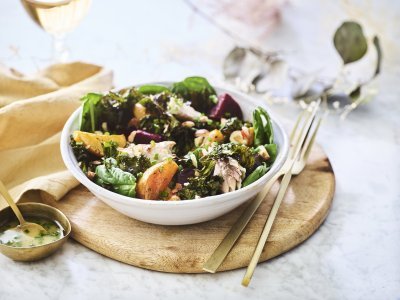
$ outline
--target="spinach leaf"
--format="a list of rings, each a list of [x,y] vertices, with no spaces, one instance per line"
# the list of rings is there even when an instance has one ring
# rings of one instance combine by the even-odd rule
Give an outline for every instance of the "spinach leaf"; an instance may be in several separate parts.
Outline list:
[[[264,146],[268,153],[270,157],[268,160],[268,163],[272,164],[275,160],[277,155],[277,145],[275,144],[266,144]]]
[[[269,169],[270,168],[265,165],[267,164],[263,164],[259,166],[243,181],[243,182],[242,186],[244,187],[254,182],[260,178],[268,172]]]
[[[123,171],[114,165],[116,165],[116,160],[112,158],[108,158],[103,165],[97,166],[96,171],[96,183],[119,194],[131,197],[134,197],[136,194],[136,180],[135,176],[130,173]]]
[[[215,104],[216,93],[214,89],[205,78],[201,77],[188,77],[182,81],[174,83],[172,87],[172,92],[180,96],[186,100],[191,102],[191,106],[196,110],[204,113],[208,113]]]
[[[254,140],[254,145],[256,146],[268,144],[273,144],[274,142],[273,141],[274,137],[273,136],[273,132],[272,123],[267,111],[260,107],[257,107],[253,112],[253,123],[255,135]]]
[[[100,94],[93,93],[89,93],[80,99],[83,101],[83,104],[81,116],[80,123],[79,127],[81,131],[94,132],[98,128],[99,124],[99,117],[101,113],[101,100],[103,96]]]
[[[152,95],[161,93],[167,91],[171,91],[166,87],[158,85],[143,85],[138,88],[138,90],[141,94],[148,95]]]

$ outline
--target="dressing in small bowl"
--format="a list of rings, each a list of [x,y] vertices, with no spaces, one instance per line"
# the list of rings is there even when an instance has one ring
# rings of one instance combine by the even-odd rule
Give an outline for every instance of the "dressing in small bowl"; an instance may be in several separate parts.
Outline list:
[[[54,221],[46,218],[41,217],[27,216],[26,221],[38,224],[42,226],[46,231],[37,232],[33,232],[28,229],[22,229],[17,219],[10,220],[4,225],[0,226],[0,244],[1,244],[13,247],[34,247],[43,245],[51,243],[56,241],[60,239],[64,236],[64,230],[58,221]]]
[[[39,203],[25,203],[17,205],[25,219],[29,222],[32,222],[40,225],[46,230],[39,232],[31,232],[21,229],[18,225],[19,223],[10,207],[8,207],[0,211],[0,252],[12,259],[18,261],[32,261],[41,259],[53,253],[61,247],[69,237],[71,230],[71,225],[67,217],[59,210],[51,206]]]

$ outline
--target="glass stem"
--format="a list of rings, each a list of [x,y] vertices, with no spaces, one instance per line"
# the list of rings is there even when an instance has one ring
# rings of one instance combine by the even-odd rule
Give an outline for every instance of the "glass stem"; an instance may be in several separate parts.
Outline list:
[[[69,56],[69,52],[68,49],[65,44],[65,34],[54,34],[53,37],[53,58],[54,62],[59,63],[64,63],[68,60]]]

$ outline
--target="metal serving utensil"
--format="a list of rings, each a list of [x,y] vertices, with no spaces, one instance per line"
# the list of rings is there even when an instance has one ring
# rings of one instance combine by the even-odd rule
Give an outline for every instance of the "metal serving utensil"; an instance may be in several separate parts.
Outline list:
[[[288,159],[283,166],[271,180],[267,182],[264,188],[247,207],[217,248],[204,265],[202,269],[208,272],[215,273],[226,257],[256,211],[275,182],[279,178],[290,170],[292,175],[298,175],[304,168],[307,161],[322,119],[315,121],[315,117],[320,103],[320,99],[312,104],[300,114],[290,135],[290,147]],[[265,229],[266,234],[265,242],[268,236],[280,204],[276,200],[268,218],[271,222],[267,223],[270,229]],[[316,123],[313,132],[310,131],[311,126]],[[259,258],[259,254],[255,264],[257,264]]]

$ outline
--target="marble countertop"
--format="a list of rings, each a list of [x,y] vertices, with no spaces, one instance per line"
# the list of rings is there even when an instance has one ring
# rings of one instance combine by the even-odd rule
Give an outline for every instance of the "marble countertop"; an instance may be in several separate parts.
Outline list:
[[[269,49],[286,49],[294,63],[308,68],[334,68],[338,61],[331,44],[331,33],[344,19],[358,19],[381,36],[384,54],[383,73],[379,80],[380,93],[372,102],[360,108],[343,121],[331,115],[326,121],[318,137],[318,142],[325,148],[335,171],[337,183],[335,198],[329,215],[321,227],[312,237],[295,249],[270,261],[259,265],[249,288],[243,288],[240,284],[244,269],[214,274],[167,274],[140,269],[111,260],[70,240],[62,250],[46,260],[33,263],[16,263],[0,255],[0,299],[163,299],[214,299],[218,298],[239,299],[400,299],[400,107],[399,100],[400,30],[398,24],[400,5],[391,1],[291,1],[284,8],[280,25],[266,39]],[[115,85],[120,87],[149,80],[180,79],[193,74],[203,75],[216,82],[222,81],[221,61],[234,44],[232,40],[206,21],[198,16],[182,1],[119,1],[111,6],[110,1],[98,0],[93,3],[89,14],[78,29],[69,35],[67,41],[72,53],[72,58],[104,65],[115,71]],[[34,71],[49,63],[51,54],[49,37],[30,21],[18,1],[4,0],[0,2],[0,63],[25,72]],[[294,104],[276,105],[272,107],[289,126],[299,110]]]

